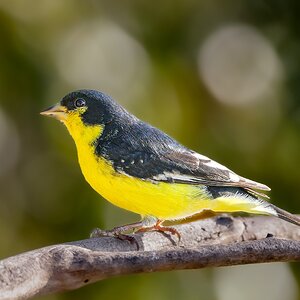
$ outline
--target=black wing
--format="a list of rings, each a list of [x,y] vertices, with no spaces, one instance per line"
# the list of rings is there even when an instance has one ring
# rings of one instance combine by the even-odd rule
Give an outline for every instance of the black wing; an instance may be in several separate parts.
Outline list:
[[[122,125],[122,128],[116,124],[111,124],[107,125],[101,137],[97,142],[96,153],[111,161],[116,171],[131,176],[156,182],[169,182],[200,185],[201,184],[212,186],[231,186],[242,187],[247,189],[270,190],[267,186],[241,177],[222,165],[181,145],[170,137],[159,130],[144,123],[139,121],[132,124]]]

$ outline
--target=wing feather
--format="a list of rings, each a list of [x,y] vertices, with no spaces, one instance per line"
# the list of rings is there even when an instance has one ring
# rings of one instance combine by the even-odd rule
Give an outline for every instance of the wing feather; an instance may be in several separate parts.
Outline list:
[[[216,186],[233,186],[257,190],[266,191],[270,191],[270,188],[264,184],[259,183],[240,176],[235,173],[226,167],[214,161],[207,157],[191,151],[187,151],[181,154],[177,153],[174,157],[174,153],[171,154],[172,160],[175,166],[183,164],[183,163],[192,162],[192,164],[189,168],[190,172],[178,173],[175,167],[173,172],[164,172],[165,177],[169,180],[171,179],[176,182],[191,184],[202,184]],[[164,179],[164,176],[155,176],[154,180],[158,178]],[[177,156],[177,160],[173,159]]]
[[[199,185],[222,186],[231,186],[264,191],[270,191],[269,187],[265,185],[245,178],[238,175],[226,167],[214,161],[207,157],[192,151],[187,150],[183,151],[181,151],[174,149],[156,154],[150,154],[143,152],[131,154],[124,159],[124,167],[121,171],[129,175],[142,178],[146,180],[151,180],[157,182],[169,182]]]
[[[96,154],[104,157],[112,163],[116,172],[139,178],[143,180],[147,180],[155,182],[174,182],[186,184],[217,186],[231,186],[254,190],[268,191],[271,189],[265,185],[245,178],[238,175],[226,167],[212,160],[185,147],[161,131],[147,124],[136,119],[131,119],[127,122],[123,122],[121,127],[114,123],[107,124],[102,135],[97,142],[96,150]]]

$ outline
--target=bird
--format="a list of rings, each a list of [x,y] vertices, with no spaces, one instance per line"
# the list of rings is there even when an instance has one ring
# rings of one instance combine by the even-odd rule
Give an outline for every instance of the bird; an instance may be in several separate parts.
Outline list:
[[[104,198],[116,206],[140,215],[142,219],[134,223],[118,226],[109,230],[95,229],[92,233],[91,237],[106,236],[132,240],[127,233],[132,232],[158,231],[180,236],[179,232],[173,227],[164,224],[168,221],[179,221],[191,219],[195,216],[207,211],[215,213],[226,213],[245,212],[251,214],[274,216],[300,226],[300,218],[270,203],[266,194],[270,189],[267,185],[256,182],[240,176],[221,164],[184,146],[162,131],[139,119],[130,113],[108,95],[100,91],[83,89],[71,92],[62,98],[60,102],[41,112],[42,115],[53,117],[64,124],[75,142],[77,150],[79,164],[84,177],[91,187]]]

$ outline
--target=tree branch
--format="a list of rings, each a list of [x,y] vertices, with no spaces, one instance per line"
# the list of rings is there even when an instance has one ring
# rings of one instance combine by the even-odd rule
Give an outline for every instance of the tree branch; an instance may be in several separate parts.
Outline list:
[[[135,235],[140,247],[140,251],[136,251],[136,245],[113,238],[100,238],[90,239],[51,246],[20,254],[0,261],[0,299],[26,299],[33,296],[52,293],[65,290],[72,290],[93,282],[116,276],[137,273],[224,266],[255,263],[282,261],[300,261],[300,229],[296,226],[275,218],[267,217],[243,218],[233,218],[221,216],[186,224],[177,225],[176,229],[181,233],[182,239],[179,245],[176,244],[176,237],[171,237],[155,232],[151,232]]]

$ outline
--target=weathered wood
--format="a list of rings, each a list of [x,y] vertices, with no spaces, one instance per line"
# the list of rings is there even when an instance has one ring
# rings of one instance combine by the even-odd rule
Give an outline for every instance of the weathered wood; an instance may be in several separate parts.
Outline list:
[[[182,237],[181,243],[177,244],[177,238],[155,232],[151,232],[135,235],[140,247],[138,252],[135,244],[113,238],[96,238],[50,246],[17,255],[0,261],[0,299],[27,299],[33,296],[52,293],[60,291],[76,289],[87,284],[116,276],[137,273],[224,266],[243,264],[283,261],[300,261],[300,228],[279,219],[268,217],[240,218],[221,217],[217,217],[176,226]]]

